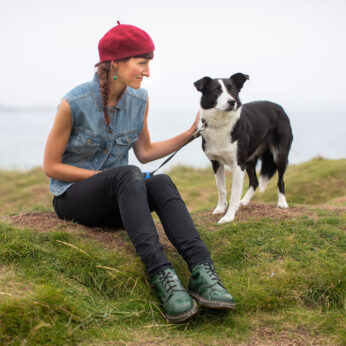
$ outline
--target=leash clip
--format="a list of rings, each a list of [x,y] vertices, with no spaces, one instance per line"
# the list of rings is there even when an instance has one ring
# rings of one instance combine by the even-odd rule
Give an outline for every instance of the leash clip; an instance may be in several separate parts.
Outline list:
[[[144,172],[142,172],[143,178],[145,179],[149,178],[153,176],[153,173],[152,173],[148,171]]]
[[[201,135],[201,131],[202,133],[206,128],[206,126],[203,122],[203,125],[199,128],[201,129],[197,130],[193,136],[194,139],[199,137]]]

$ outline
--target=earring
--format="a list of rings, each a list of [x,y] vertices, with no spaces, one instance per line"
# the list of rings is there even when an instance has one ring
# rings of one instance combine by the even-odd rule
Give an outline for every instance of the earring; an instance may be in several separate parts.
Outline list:
[[[117,76],[117,72],[115,72],[113,78],[115,81],[118,77]]]

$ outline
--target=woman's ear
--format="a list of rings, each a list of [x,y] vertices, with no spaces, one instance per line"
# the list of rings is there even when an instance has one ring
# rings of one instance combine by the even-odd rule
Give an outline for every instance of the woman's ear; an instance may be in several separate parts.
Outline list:
[[[115,72],[119,70],[120,64],[120,62],[118,61],[111,61],[111,70]]]

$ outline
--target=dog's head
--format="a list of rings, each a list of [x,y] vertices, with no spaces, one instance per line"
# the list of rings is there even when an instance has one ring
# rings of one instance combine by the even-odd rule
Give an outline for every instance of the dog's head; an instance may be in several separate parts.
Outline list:
[[[201,107],[204,109],[208,109],[215,108],[222,111],[227,111],[227,112],[238,109],[241,105],[239,97],[239,93],[242,88],[245,81],[249,79],[249,76],[241,73],[236,73],[229,78],[219,79],[213,79],[209,77],[205,77],[195,82],[194,85],[198,91],[202,92],[201,103]]]

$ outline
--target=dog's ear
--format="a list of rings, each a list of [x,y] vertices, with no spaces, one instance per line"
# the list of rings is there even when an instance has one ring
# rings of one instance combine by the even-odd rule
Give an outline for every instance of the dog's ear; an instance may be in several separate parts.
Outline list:
[[[202,92],[203,90],[212,79],[209,77],[203,77],[203,78],[195,82],[194,85],[195,86],[197,90]]]
[[[237,89],[239,92],[242,88],[246,80],[249,80],[249,76],[245,74],[241,73],[236,73],[230,77],[230,79],[232,83]]]

